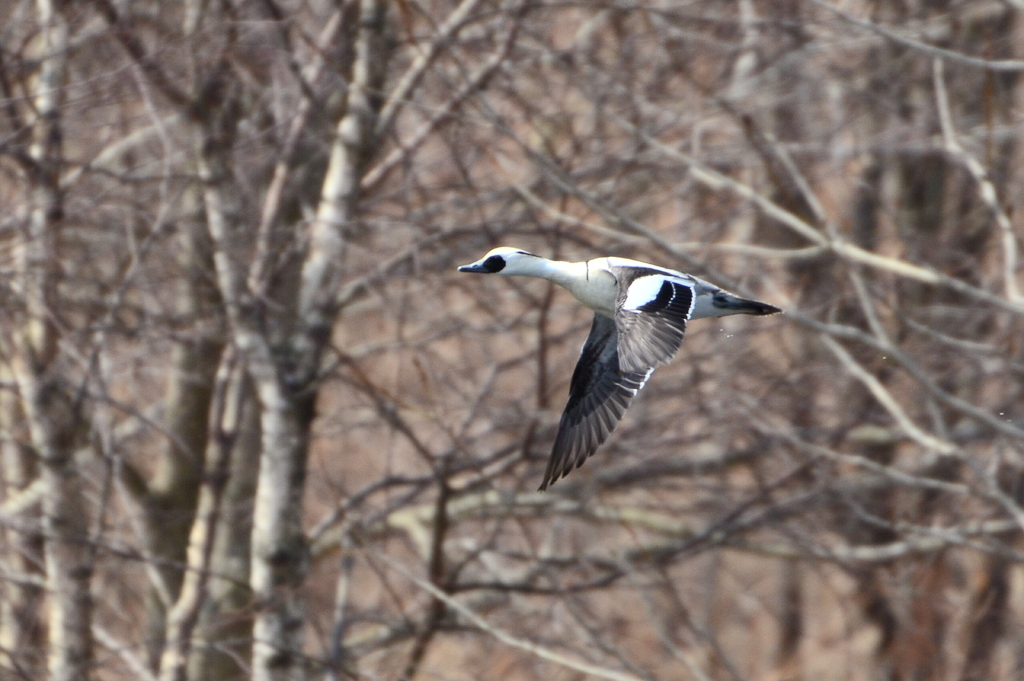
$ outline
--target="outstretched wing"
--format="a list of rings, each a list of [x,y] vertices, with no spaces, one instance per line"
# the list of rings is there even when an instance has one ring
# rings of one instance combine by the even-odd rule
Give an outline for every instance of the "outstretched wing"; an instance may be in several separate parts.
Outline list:
[[[654,270],[621,270],[617,274],[619,278],[619,291],[614,322],[618,331],[618,352],[620,369],[624,372],[646,371],[670,360],[679,348],[685,332],[686,324],[693,311],[695,294],[693,282]]]
[[[582,350],[570,383],[570,395],[561,419],[553,448],[540,490],[544,490],[553,482],[578,467],[604,442],[620,421],[631,400],[643,386],[653,370],[654,365],[639,370],[625,371],[620,369],[617,323],[606,316],[595,314],[591,330]]]

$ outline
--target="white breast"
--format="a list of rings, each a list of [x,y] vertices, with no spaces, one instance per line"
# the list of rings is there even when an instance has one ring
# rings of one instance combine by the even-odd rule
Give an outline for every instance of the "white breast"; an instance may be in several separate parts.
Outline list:
[[[559,282],[577,298],[581,303],[599,313],[609,317],[614,317],[618,289],[616,279],[606,268],[595,266],[595,261],[590,261],[586,263],[574,263],[581,266],[574,272],[572,277],[563,282]]]

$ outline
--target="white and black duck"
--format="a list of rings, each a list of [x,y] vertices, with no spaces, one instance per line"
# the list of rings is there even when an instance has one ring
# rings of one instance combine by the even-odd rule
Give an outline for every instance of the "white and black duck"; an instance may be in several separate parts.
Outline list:
[[[460,272],[531,276],[550,280],[571,292],[579,301],[597,313],[570,382],[570,393],[541,486],[541,491],[582,463],[602,444],[617,425],[631,401],[659,364],[668,363],[680,346],[688,320],[740,314],[767,315],[780,312],[779,307],[740,297],[691,275],[625,258],[602,257],[583,262],[553,261],[512,247],[495,248],[475,263],[459,267]]]

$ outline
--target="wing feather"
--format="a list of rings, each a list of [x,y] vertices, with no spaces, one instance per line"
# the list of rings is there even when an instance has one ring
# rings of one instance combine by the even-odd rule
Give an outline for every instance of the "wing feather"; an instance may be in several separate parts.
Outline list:
[[[596,313],[588,338],[584,345],[570,382],[570,395],[560,421],[554,444],[540,489],[544,490],[552,483],[583,463],[607,438],[618,424],[633,398],[649,377],[654,366],[636,371],[621,371],[617,341],[618,331],[614,320]]]
[[[617,267],[615,273],[619,281],[619,290],[614,320],[597,313],[570,382],[570,395],[560,421],[554,444],[540,489],[544,490],[555,481],[583,463],[608,437],[618,424],[632,400],[657,366],[670,360],[679,348],[693,310],[695,295],[693,283],[674,274],[652,269]]]
[[[668,362],[674,355],[682,342],[687,322],[692,314],[695,296],[694,287],[691,282],[651,270],[642,270],[638,272],[623,272],[619,274],[620,282],[615,321],[618,332],[618,346],[620,369],[625,372],[642,371]]]

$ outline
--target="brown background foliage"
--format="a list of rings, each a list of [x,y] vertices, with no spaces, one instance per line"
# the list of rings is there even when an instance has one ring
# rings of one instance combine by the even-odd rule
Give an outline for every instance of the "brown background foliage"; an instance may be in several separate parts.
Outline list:
[[[0,674],[4,679],[383,679],[1010,680],[1024,678],[1024,513],[1023,306],[1019,260],[1024,196],[1024,10],[1017,0],[566,2],[550,0],[64,2],[8,0],[0,5],[0,428],[2,439]],[[614,253],[684,270],[785,308],[783,316],[695,321],[675,362],[658,370],[610,440],[585,466],[544,494],[536,491],[591,313],[547,281],[458,275],[454,269],[500,244],[570,261]]]

